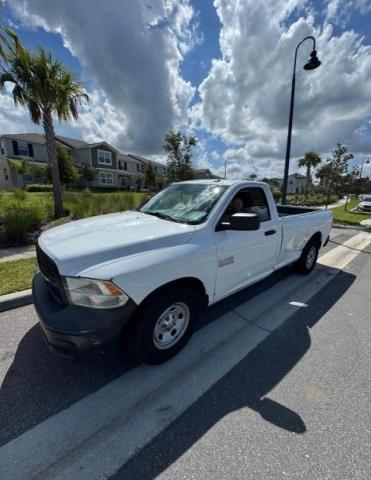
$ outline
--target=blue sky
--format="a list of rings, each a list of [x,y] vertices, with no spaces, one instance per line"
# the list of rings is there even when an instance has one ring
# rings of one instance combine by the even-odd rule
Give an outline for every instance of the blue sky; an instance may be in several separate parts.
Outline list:
[[[63,134],[95,140],[102,137],[124,151],[135,151],[161,160],[163,135],[171,128],[183,130],[198,135],[199,145],[194,156],[194,164],[221,173],[227,160],[230,175],[242,178],[253,172],[261,176],[278,176],[282,170],[285,147],[292,57],[297,41],[311,33],[318,39],[318,50],[323,66],[311,75],[298,70],[291,171],[297,170],[296,161],[306,150],[315,149],[325,158],[338,142],[345,143],[355,153],[355,164],[371,153],[371,101],[368,108],[366,100],[371,86],[365,72],[370,71],[371,17],[371,1],[365,0],[293,1],[290,7],[282,0],[268,0],[264,2],[220,0],[156,0],[140,1],[130,5],[114,0],[109,5],[93,0],[88,12],[81,0],[52,3],[42,0],[15,0],[5,11],[7,19],[27,47],[34,49],[39,45],[48,48],[70,68],[83,83],[93,100],[88,112],[84,112],[78,124],[57,125],[57,131]],[[14,117],[3,121],[2,128],[37,130],[24,115],[14,128]],[[298,64],[308,55],[310,46],[304,46]]]

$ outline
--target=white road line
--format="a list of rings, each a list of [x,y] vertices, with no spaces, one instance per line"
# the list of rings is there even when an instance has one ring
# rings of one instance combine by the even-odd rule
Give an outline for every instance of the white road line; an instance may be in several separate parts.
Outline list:
[[[361,252],[371,241],[371,235],[362,232],[346,242],[348,248],[339,246],[322,256],[315,273],[308,278],[294,275],[215,321],[195,334],[189,345],[176,357],[166,364],[159,367],[140,366],[43,422],[7,444],[0,449],[0,480],[44,478],[49,480],[62,479],[106,479],[140,449],[163,430],[262,341],[273,330],[285,322],[302,304],[311,305],[310,299],[338,274],[339,268],[343,268]]]
[[[366,232],[360,232],[360,233],[352,237],[341,245],[338,246],[320,257],[319,262],[322,265],[330,266],[334,268],[342,269],[349,263],[358,255],[359,251],[365,249],[370,243],[370,238],[371,234]]]

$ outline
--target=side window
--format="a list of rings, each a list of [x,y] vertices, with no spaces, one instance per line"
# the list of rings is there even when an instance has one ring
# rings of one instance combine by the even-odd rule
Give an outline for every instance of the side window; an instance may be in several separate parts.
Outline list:
[[[252,188],[248,189],[251,194],[252,201],[251,212],[257,214],[260,220],[260,222],[269,221],[271,218],[268,204],[265,193],[264,193],[263,189],[259,188]]]
[[[230,216],[236,213],[256,213],[258,216],[261,222],[267,221],[271,219],[267,200],[263,189],[258,187],[254,188],[246,188],[239,191],[233,198],[227,207],[221,219],[221,222],[230,222]]]

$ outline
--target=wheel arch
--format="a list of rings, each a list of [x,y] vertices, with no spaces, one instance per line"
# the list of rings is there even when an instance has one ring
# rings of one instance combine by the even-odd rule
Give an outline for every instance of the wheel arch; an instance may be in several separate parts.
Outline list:
[[[322,234],[320,231],[316,231],[318,232],[314,233],[307,243],[307,245],[312,242],[315,242],[318,246],[319,249],[322,245]]]
[[[147,295],[138,306],[137,311],[133,314],[128,323],[124,328],[122,334],[123,336],[135,326],[136,320],[141,311],[146,305],[150,301],[157,295],[159,295],[163,292],[171,288],[177,287],[180,288],[185,287],[192,288],[196,292],[200,293],[203,308],[207,307],[209,303],[209,297],[206,290],[205,286],[201,280],[195,277],[183,277],[166,283],[157,288]]]
[[[206,291],[205,286],[201,280],[195,277],[183,277],[166,283],[157,288],[146,296],[142,301],[139,306],[139,307],[146,303],[155,296],[168,289],[178,287],[186,287],[191,288],[201,295],[203,306],[207,306],[209,302],[209,297]]]

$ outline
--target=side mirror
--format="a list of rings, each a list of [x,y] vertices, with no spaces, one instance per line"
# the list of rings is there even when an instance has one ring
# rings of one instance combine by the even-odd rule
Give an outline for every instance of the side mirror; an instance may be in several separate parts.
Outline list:
[[[258,230],[260,227],[260,220],[257,214],[253,213],[237,213],[232,215],[230,219],[230,223],[225,222],[221,223],[217,226],[217,230],[230,230],[245,231],[249,231]]]

